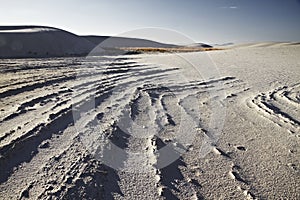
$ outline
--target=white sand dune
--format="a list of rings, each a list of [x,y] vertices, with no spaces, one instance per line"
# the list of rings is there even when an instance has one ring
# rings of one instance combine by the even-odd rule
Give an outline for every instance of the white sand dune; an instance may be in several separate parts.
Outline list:
[[[220,51],[168,54],[153,54],[127,55],[85,58],[17,59],[3,59],[0,64],[1,77],[0,84],[0,164],[1,168],[0,181],[0,199],[7,199],[204,199],[300,199],[300,170],[300,104],[299,69],[300,46],[296,44],[260,44]]]
[[[262,42],[258,43],[250,43],[234,45],[234,48],[246,48],[253,47],[251,48],[259,47],[257,48],[262,47],[283,47],[293,45],[299,45],[299,42]]]
[[[192,44],[187,45],[185,46],[192,47],[197,47],[200,48],[198,47],[203,48],[209,48],[213,46],[203,43],[194,43]]]
[[[86,55],[90,50],[94,48],[94,45],[90,42],[71,33],[61,30],[52,28],[42,27],[26,27],[8,28],[2,27],[0,31],[0,58],[10,58],[43,57],[48,57],[80,55]]]
[[[161,43],[153,41],[141,39],[117,37],[101,36],[79,36],[69,32],[57,28],[38,26],[0,26],[0,58],[12,58],[57,57],[80,56],[86,56],[92,51],[98,54],[107,54],[112,52],[110,51],[104,52],[106,48],[135,47],[174,47],[175,45]],[[92,50],[97,46],[99,50]]]
[[[104,36],[80,36],[103,48],[113,48],[132,47],[148,47],[161,48],[165,48],[176,47],[176,45],[168,44],[161,43],[149,40],[136,38],[132,38]]]

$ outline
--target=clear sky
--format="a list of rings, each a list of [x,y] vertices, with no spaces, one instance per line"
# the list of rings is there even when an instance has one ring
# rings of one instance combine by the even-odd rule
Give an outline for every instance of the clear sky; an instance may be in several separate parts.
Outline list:
[[[135,29],[150,27],[155,27],[169,29],[177,31],[185,35],[198,42],[215,43],[240,42],[267,41],[300,41],[300,0],[184,0],[91,0],[12,0],[8,1],[0,0],[0,25],[43,25],[57,27],[81,35],[117,35]]]

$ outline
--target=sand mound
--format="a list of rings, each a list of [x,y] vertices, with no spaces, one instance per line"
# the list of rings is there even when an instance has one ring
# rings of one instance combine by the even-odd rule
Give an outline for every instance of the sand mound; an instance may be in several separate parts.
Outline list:
[[[167,48],[176,47],[176,45],[168,44],[161,43],[149,40],[134,38],[117,37],[105,36],[81,36],[84,38],[88,40],[96,45],[100,45],[103,48],[113,48],[132,47],[146,47],[163,48]]]
[[[46,27],[32,27],[2,27],[0,31],[0,58],[15,58],[38,57],[46,57],[67,56],[86,55],[90,50],[94,48],[94,44],[83,38],[81,38],[71,33],[62,30]]]
[[[170,44],[166,44],[144,39],[130,38],[121,37],[101,36],[79,36],[69,32],[57,28],[38,26],[0,26],[0,58],[22,58],[45,57],[56,57],[79,56],[86,56],[92,51],[94,55],[113,54],[121,54],[125,53],[124,49],[120,51],[120,48],[170,48],[183,47]],[[212,47],[202,43],[194,44],[198,47]]]
[[[258,43],[250,43],[234,45],[233,48],[265,48],[269,47],[270,48],[275,47],[273,48],[282,47],[287,47],[291,45],[296,46],[300,44],[296,42],[260,42]]]

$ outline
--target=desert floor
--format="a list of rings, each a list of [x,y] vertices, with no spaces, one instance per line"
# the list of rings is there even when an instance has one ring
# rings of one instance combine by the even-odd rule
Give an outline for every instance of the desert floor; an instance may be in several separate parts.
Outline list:
[[[40,59],[4,59],[0,61],[1,78],[0,85],[0,199],[190,199],[300,199],[300,44],[281,43],[277,44],[266,43],[240,46],[228,50],[188,53],[125,55],[100,57]]]

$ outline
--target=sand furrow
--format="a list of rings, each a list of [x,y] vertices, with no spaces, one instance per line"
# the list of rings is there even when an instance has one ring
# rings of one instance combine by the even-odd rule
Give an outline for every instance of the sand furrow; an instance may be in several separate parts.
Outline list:
[[[299,84],[295,85],[290,87],[284,86],[286,87],[281,87],[272,91],[267,94],[264,93],[257,96],[252,100],[248,101],[248,105],[255,108],[264,116],[272,121],[279,126],[283,127],[287,130],[292,133],[299,133],[300,129],[299,102],[295,97],[293,100],[287,96],[297,96],[299,92]]]

